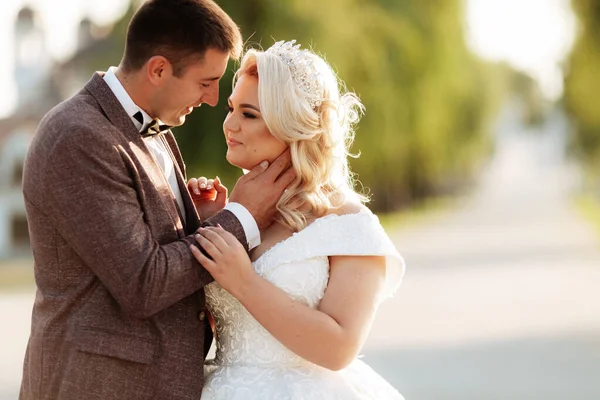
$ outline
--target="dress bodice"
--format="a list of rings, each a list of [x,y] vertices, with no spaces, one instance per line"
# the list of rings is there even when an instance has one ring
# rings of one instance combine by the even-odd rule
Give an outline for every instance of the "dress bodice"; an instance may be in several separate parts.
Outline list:
[[[339,371],[331,371],[303,359],[285,347],[258,323],[242,304],[216,283],[212,283],[206,287],[207,304],[215,319],[217,347],[215,359],[207,362],[205,366],[205,383],[202,395],[202,400],[404,400],[399,392],[361,360],[355,360],[347,367]],[[386,285],[381,298],[390,296],[398,285],[404,272],[404,263],[375,216],[370,211],[340,216],[330,215],[318,219],[304,229],[272,247],[252,264],[258,274],[282,290],[295,300],[315,309],[325,294],[329,278],[329,256],[342,255],[377,255],[387,257]]]
[[[362,212],[357,214],[337,215],[331,214],[316,220],[304,229],[272,247],[252,264],[258,274],[285,292],[295,300],[312,308],[316,308],[323,297],[329,278],[329,267],[328,256],[339,255],[380,255],[389,257],[386,278],[388,296],[399,283],[404,269],[403,261],[376,218],[371,212]],[[314,365],[290,351],[265,330],[243,306],[240,302],[214,282],[206,287],[207,305],[215,320],[217,345],[215,363],[219,365],[254,365],[309,368]]]
[[[261,326],[239,301],[223,289],[215,282],[206,287],[207,303],[215,321],[217,348],[215,361],[219,364],[229,365],[236,364],[291,367],[306,367],[310,364],[286,348]],[[276,285],[297,301],[307,305],[312,308],[316,307],[323,295],[328,281],[328,264],[327,257],[316,257],[311,259],[305,260],[264,271],[263,277]],[[253,264],[258,271],[263,266],[265,258],[260,258]],[[302,269],[304,273],[297,273],[298,268]]]

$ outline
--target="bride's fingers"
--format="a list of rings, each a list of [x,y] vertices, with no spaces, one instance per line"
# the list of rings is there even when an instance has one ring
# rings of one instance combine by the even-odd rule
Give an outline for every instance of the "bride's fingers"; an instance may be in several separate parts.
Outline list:
[[[228,244],[220,235],[209,228],[199,228],[198,232],[202,236],[206,238],[213,245],[218,249],[220,253],[224,253],[229,246]]]
[[[208,239],[202,235],[198,233],[195,235],[195,239],[200,246],[215,260],[217,258],[221,255],[222,255],[221,251]]]
[[[216,196],[216,192],[214,190],[214,186],[213,179],[208,179],[205,177],[201,177],[197,178],[191,178],[188,182],[188,190],[193,194],[196,199],[199,196],[203,196],[200,198],[205,198],[212,199]]]
[[[219,204],[223,207],[226,205],[227,201],[228,190],[227,189],[221,182],[219,177],[214,178],[214,187],[217,193],[216,195],[215,202]]]
[[[206,177],[199,177],[198,180],[198,185],[200,190],[205,190],[207,187],[207,181],[208,181]]]
[[[190,245],[190,249],[192,253],[198,262],[210,273],[216,268],[216,263],[212,260],[211,260],[202,253],[196,246],[192,245]]]
[[[219,177],[218,176],[213,180],[214,188],[219,192],[223,192],[227,193],[227,187],[223,185]]]
[[[188,182],[188,188],[189,192],[194,194],[196,195],[200,195],[200,191],[198,185],[198,180],[195,178],[191,178]]]
[[[218,235],[225,242],[227,246],[232,247],[242,246],[241,245],[238,240],[234,235],[222,228],[220,224],[216,226],[218,227],[214,227],[204,228],[213,232]]]

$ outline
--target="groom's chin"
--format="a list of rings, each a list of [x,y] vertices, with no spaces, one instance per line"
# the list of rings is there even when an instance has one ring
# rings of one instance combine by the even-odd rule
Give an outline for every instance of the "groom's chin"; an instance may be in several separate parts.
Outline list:
[[[179,119],[174,119],[173,124],[167,124],[173,127],[177,127],[183,125],[186,121],[186,117],[187,116],[183,115],[178,118]]]
[[[167,120],[161,120],[163,123],[171,127],[178,127],[182,125],[186,122],[186,115],[177,115],[173,116]]]

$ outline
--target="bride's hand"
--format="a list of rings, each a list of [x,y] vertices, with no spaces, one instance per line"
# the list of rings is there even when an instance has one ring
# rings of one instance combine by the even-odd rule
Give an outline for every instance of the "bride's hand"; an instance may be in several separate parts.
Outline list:
[[[247,254],[245,249],[236,237],[219,226],[220,227],[210,227],[197,229],[196,239],[199,244],[213,260],[207,257],[195,246],[190,246],[192,252],[195,257],[200,263],[212,276],[219,284],[223,288],[239,299],[242,294],[249,288],[252,287],[252,280],[258,277]]]
[[[227,203],[227,188],[223,185],[218,177],[214,179],[208,179],[204,177],[194,178],[189,180],[187,186],[201,221],[203,221],[210,217],[220,210],[224,208]]]

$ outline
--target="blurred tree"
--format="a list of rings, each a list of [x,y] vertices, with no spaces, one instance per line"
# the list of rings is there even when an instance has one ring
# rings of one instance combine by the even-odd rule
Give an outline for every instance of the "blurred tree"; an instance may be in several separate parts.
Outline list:
[[[524,123],[528,125],[541,125],[544,121],[544,108],[545,102],[538,82],[532,77],[525,72],[516,70],[509,66],[507,71],[508,75],[507,79],[510,86],[509,88],[512,95],[520,98],[524,106]]]
[[[352,161],[352,167],[373,198],[372,207],[378,210],[390,210],[407,205],[423,197],[456,190],[469,180],[487,150],[489,143],[488,129],[496,113],[503,90],[503,75],[496,66],[482,62],[470,53],[465,44],[463,28],[463,0],[285,0],[216,0],[240,26],[250,45],[268,47],[276,40],[296,39],[305,47],[311,47],[329,61],[345,83],[361,97],[367,111],[359,126],[353,151],[361,153],[361,157]],[[222,134],[222,123],[226,114],[224,106],[231,90],[233,64],[221,81],[220,102],[216,110],[204,106],[189,116],[185,125],[174,130],[187,163],[190,176],[219,176],[231,188],[240,172],[227,164],[224,157],[226,149]],[[132,14],[128,13],[118,25],[111,36],[122,43],[127,22]],[[105,67],[99,60],[89,71]]]
[[[575,125],[573,140],[574,148],[583,158],[596,178],[600,177],[599,169],[600,165],[600,113],[596,102],[600,87],[600,77],[597,73],[600,69],[600,0],[574,0],[571,2],[579,23],[579,32],[566,67],[564,101],[566,107]]]

